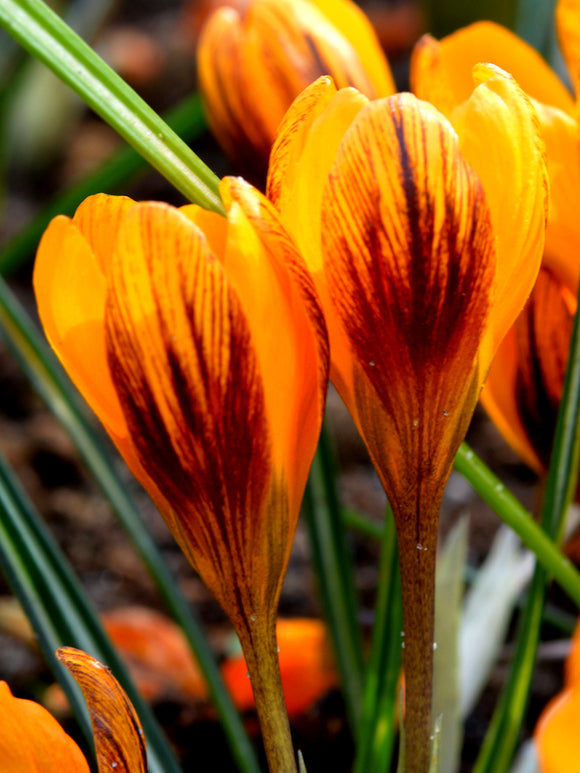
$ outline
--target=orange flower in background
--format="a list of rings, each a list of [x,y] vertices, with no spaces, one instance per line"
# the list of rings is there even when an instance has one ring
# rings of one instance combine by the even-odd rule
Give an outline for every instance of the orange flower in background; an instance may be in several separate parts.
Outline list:
[[[549,466],[553,440],[566,369],[577,297],[547,268],[543,268],[539,274],[534,289],[526,306],[501,344],[491,367],[482,395],[482,400],[489,415],[505,438],[528,465],[539,473],[545,472]]]
[[[526,309],[499,349],[482,394],[482,402],[491,418],[514,449],[532,468],[541,473],[548,468],[567,360],[580,271],[580,133],[574,101],[568,90],[537,53],[512,33],[494,24],[482,22],[463,29],[438,42],[426,35],[417,46],[412,59],[411,78],[414,89],[451,117],[465,96],[472,66],[482,59],[493,62],[510,71],[533,100],[545,144],[551,195],[542,272]],[[557,9],[558,32],[573,81],[577,83],[580,72],[580,6],[576,0],[560,0]]]
[[[67,371],[106,428],[133,473],[151,495],[180,546],[228,614],[244,647],[255,691],[261,677],[272,682],[277,668],[275,633],[276,609],[309,469],[317,442],[325,403],[328,353],[324,322],[310,278],[270,203],[243,180],[229,180],[221,183],[227,218],[192,205],[177,209],[161,203],[135,203],[128,198],[99,195],[85,200],[72,219],[60,216],[51,223],[38,249],[34,281],[40,316],[47,335]]]
[[[57,650],[57,656],[77,680],[87,702],[92,721],[97,761],[101,772],[114,768],[122,773],[145,773],[147,768],[145,741],[139,720],[128,698],[108,669],[86,653],[68,647]],[[89,773],[89,766],[78,746],[43,707],[31,701],[13,697],[7,684],[0,681],[0,773]]]
[[[537,120],[528,99],[510,76],[496,68],[481,66],[476,70],[476,86],[453,125],[431,106],[406,93],[372,102],[353,89],[336,90],[329,79],[320,79],[297,99],[284,119],[272,153],[267,192],[302,251],[324,306],[331,344],[331,376],[361,432],[394,511],[400,547],[404,601],[407,744],[408,770],[427,770],[430,712],[433,606],[433,582],[439,505],[455,454],[467,428],[495,350],[522,307],[536,277],[542,252],[547,190],[542,144],[537,133]]]
[[[320,620],[295,618],[286,620],[279,619],[277,625],[277,634],[282,681],[288,713],[291,718],[299,716],[304,713],[317,701],[338,684],[338,679],[332,656],[332,650],[325,625]],[[246,711],[255,707],[250,681],[247,677],[248,667],[241,653],[237,656],[229,656],[222,665],[221,671],[226,685],[236,707],[241,711]]]
[[[571,773],[577,769],[580,758],[580,740],[578,730],[580,723],[580,626],[577,626],[573,639],[571,652],[566,662],[564,690],[549,703],[542,713],[535,728],[534,738],[542,773]]]
[[[199,83],[211,128],[226,153],[246,176],[261,183],[265,180],[269,154],[279,124],[291,102],[304,88],[321,75],[331,75],[339,87],[354,86],[371,98],[386,96],[395,90],[389,67],[370,24],[360,9],[349,0],[251,0],[243,13],[233,8],[220,8],[212,16],[201,34],[198,52]]]

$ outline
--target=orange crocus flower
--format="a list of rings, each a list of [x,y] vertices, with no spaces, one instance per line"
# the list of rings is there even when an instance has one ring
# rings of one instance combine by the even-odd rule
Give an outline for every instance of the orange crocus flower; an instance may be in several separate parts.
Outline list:
[[[354,86],[372,98],[391,95],[395,90],[390,70],[371,25],[361,10],[351,0],[250,0],[243,13],[233,8],[217,9],[207,23],[200,38],[198,53],[199,84],[211,128],[226,153],[249,179],[263,183],[266,176],[268,157],[280,122],[293,99],[316,78],[326,74],[333,77],[338,86]]]
[[[565,685],[563,691],[548,704],[542,713],[535,728],[534,737],[542,773],[571,773],[577,769],[580,758],[580,741],[578,731],[580,723],[580,624],[574,634],[571,651],[566,662],[565,675]]]
[[[100,773],[114,769],[122,773],[146,773],[146,746],[141,725],[132,705],[123,690],[107,668],[86,653],[69,647],[57,650],[57,656],[73,675],[84,694],[92,720],[96,754]],[[0,773],[90,773],[87,761],[77,745],[43,707],[31,701],[13,697],[7,684],[0,681]]]
[[[522,317],[500,346],[482,393],[482,402],[491,418],[514,449],[532,468],[541,473],[548,467],[558,409],[561,397],[580,273],[580,218],[580,135],[575,104],[570,93],[537,52],[509,31],[490,22],[479,22],[438,41],[426,35],[418,44],[413,55],[411,71],[412,86],[418,95],[431,101],[448,116],[465,97],[472,68],[477,61],[491,61],[511,72],[532,99],[545,143],[551,196],[543,262],[545,269]],[[572,77],[576,82],[580,72],[580,6],[576,0],[561,0],[557,9],[558,32]]]
[[[310,278],[270,203],[243,180],[225,179],[220,188],[227,211],[226,217],[189,205],[179,210],[162,203],[136,203],[124,197],[94,196],[83,202],[72,219],[61,216],[52,221],[40,244],[33,277],[40,315],[46,334],[68,372],[105,427],[135,476],[151,495],[181,548],[229,615],[244,648],[254,689],[265,690],[278,679],[275,634],[276,610],[310,464],[315,450],[324,408],[327,373],[327,344],[324,322]]]
[[[267,192],[302,251],[323,303],[331,344],[331,376],[361,432],[395,514],[400,549],[404,603],[407,740],[406,758],[409,771],[424,771],[428,768],[433,621],[433,584],[439,505],[456,451],[463,438],[496,347],[522,307],[539,269],[546,213],[546,185],[543,151],[530,101],[509,75],[496,68],[481,65],[476,71],[476,87],[451,124],[437,109],[407,93],[372,102],[354,89],[336,90],[330,79],[321,79],[303,92],[286,115],[272,153]]]

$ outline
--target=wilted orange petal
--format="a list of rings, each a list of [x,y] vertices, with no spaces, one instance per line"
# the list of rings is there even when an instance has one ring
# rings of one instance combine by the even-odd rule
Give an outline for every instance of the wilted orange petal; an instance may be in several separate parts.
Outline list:
[[[207,699],[208,693],[206,684],[195,662],[182,630],[165,616],[151,609],[137,606],[130,606],[112,610],[103,615],[103,622],[108,633],[126,663],[137,686],[146,699],[152,701],[174,695],[201,700]]]
[[[533,286],[541,262],[547,213],[547,174],[544,160],[545,148],[540,136],[537,118],[530,101],[510,75],[490,65],[478,65],[474,70],[474,78],[477,85],[469,99],[452,112],[451,121],[459,136],[461,153],[481,179],[491,214],[497,254],[497,265],[494,290],[494,302],[480,356],[483,372],[487,370],[501,340],[520,312]]]
[[[576,769],[580,758],[580,745],[578,732],[580,712],[580,689],[566,689],[547,706],[542,714],[535,730],[535,740],[542,773],[570,773]]]
[[[556,7],[556,22],[559,41],[566,60],[571,78],[576,87],[577,93],[580,79],[580,4],[578,0],[558,0]]]
[[[175,537],[230,615],[234,601],[229,594],[235,573],[236,587],[245,587],[248,567],[243,565],[244,556],[253,555],[248,545],[256,545],[255,562],[267,570],[259,555],[268,542],[256,536],[265,527],[261,515],[270,493],[272,475],[268,425],[262,382],[244,314],[219,262],[211,256],[204,236],[185,215],[166,205],[149,203],[134,206],[128,214],[119,235],[111,279],[107,323],[111,369],[141,465],[163,493],[169,508],[180,516],[173,522]],[[237,456],[230,453],[233,438],[245,452]]]
[[[121,438],[126,434],[126,427],[111,379],[106,357],[104,322],[106,283],[100,264],[89,244],[73,221],[60,215],[51,222],[39,245],[34,272],[34,285],[40,317],[46,334],[70,376],[91,407],[110,431]],[[108,223],[101,223],[100,230],[106,231]]]
[[[114,769],[116,773],[146,773],[146,746],[142,728],[136,713],[126,694],[108,668],[83,651],[68,647],[60,647],[56,654],[58,658],[71,673],[79,685],[87,703],[93,726],[96,755],[101,773]]]
[[[507,29],[491,22],[477,22],[454,33],[438,42],[427,34],[417,44],[413,53],[411,68],[411,87],[417,96],[433,103],[449,117],[454,106],[468,99],[473,89],[472,72],[474,66],[481,62],[496,65],[512,75],[525,92],[539,101],[555,106],[572,115],[574,110],[574,102],[570,94],[552,70],[535,50]]]
[[[337,676],[333,665],[325,627],[321,621],[306,619],[278,620],[277,627],[280,667],[285,700],[289,716],[294,717],[299,716],[337,684]],[[240,654],[226,660],[222,666],[222,676],[237,708],[242,712],[253,708],[254,704],[251,682],[247,675],[247,667],[244,657]]]
[[[400,499],[416,489],[417,475],[440,481],[446,481],[452,458],[477,397],[477,352],[488,314],[495,264],[490,218],[479,179],[461,158],[454,129],[433,107],[405,94],[371,103],[359,113],[344,138],[333,165],[322,203],[323,246],[332,302],[354,352],[341,363],[333,352],[334,367],[342,374],[354,368],[355,394],[342,395],[350,410],[357,412],[370,450],[395,510],[406,511]],[[381,407],[386,418],[378,419]]]
[[[89,766],[77,745],[64,731],[55,719],[40,705],[32,701],[14,698],[6,682],[0,682],[0,772],[5,773],[89,773]]]

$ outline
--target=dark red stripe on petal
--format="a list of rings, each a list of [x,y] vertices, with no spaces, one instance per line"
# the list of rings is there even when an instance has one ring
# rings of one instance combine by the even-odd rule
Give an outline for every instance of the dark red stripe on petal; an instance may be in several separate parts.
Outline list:
[[[494,245],[488,209],[479,179],[461,158],[453,129],[433,108],[407,94],[372,103],[359,114],[343,139],[329,178],[323,201],[323,248],[332,301],[351,343],[359,404],[357,410],[374,457],[390,455],[382,473],[392,480],[412,479],[420,469],[426,475],[447,466],[466,424],[465,407],[469,401],[468,417],[475,406],[474,372],[478,349],[487,318],[494,272]],[[373,402],[389,426],[389,437],[385,438],[383,425],[373,428]]]
[[[269,446],[269,428],[264,404],[263,385],[240,303],[228,284],[220,263],[210,255],[205,238],[182,214],[161,205],[142,205],[120,235],[120,248],[114,266],[107,316],[107,334],[111,372],[141,464],[164,495],[178,522],[178,539],[218,598],[234,595],[232,585],[249,581],[254,562],[270,560],[264,553],[263,536],[265,512],[269,499],[272,474]]]

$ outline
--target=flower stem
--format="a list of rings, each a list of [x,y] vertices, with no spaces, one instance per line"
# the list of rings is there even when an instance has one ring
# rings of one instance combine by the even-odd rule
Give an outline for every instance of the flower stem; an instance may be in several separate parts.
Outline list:
[[[237,631],[245,658],[252,687],[270,773],[297,773],[297,769],[282,686],[277,645],[275,620],[271,621],[264,617],[258,618],[250,622],[250,627]]]
[[[437,527],[440,499],[432,496],[424,508],[422,499],[428,499],[418,496],[418,503],[409,507],[399,508],[396,517],[400,559],[403,607],[405,695],[405,773],[425,773],[429,770],[431,751],[431,721],[434,621],[435,570],[437,539]]]

